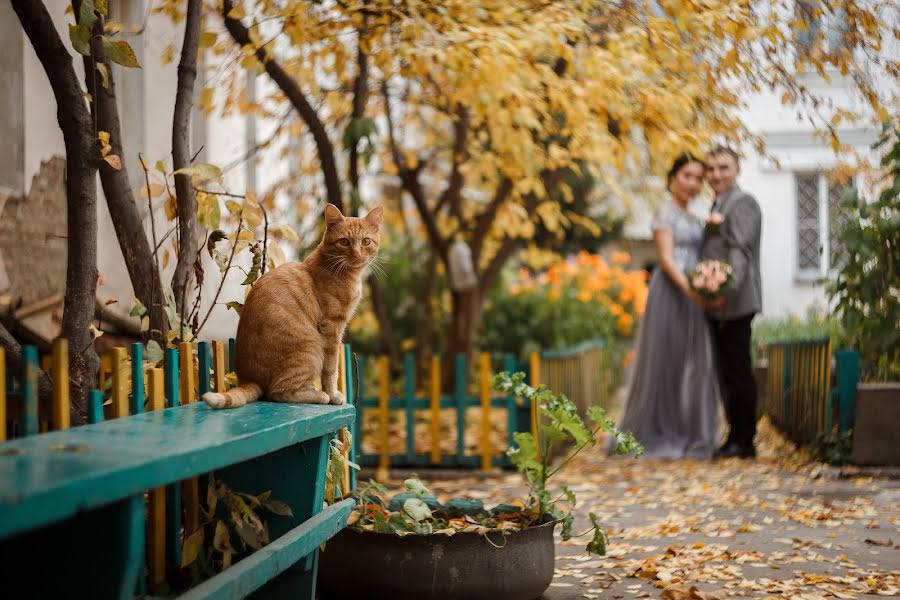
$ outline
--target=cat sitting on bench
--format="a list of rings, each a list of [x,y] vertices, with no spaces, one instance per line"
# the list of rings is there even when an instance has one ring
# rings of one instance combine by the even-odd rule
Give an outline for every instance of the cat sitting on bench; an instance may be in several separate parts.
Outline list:
[[[332,203],[325,207],[326,230],[320,243],[303,262],[284,264],[263,276],[253,287],[241,312],[235,347],[235,367],[239,385],[224,393],[212,392],[204,394],[203,399],[212,408],[235,408],[264,397],[272,401],[293,403],[344,404],[345,396],[337,390],[338,360],[344,331],[360,300],[362,277],[366,268],[377,256],[379,245],[379,230],[383,217],[383,207],[376,207],[363,218],[345,217]],[[318,377],[321,381],[321,391],[313,385]]]

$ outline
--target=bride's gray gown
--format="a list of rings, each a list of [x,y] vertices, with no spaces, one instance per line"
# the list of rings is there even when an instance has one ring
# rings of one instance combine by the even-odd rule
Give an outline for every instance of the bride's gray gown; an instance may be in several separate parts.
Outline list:
[[[645,449],[645,456],[653,458],[710,458],[719,443],[719,404],[716,393],[716,381],[712,342],[705,314],[678,289],[661,269],[656,268],[650,279],[647,303],[638,333],[628,395],[620,428],[632,432]],[[698,262],[704,227],[697,218],[682,210],[668,200],[656,214],[653,221],[653,230],[668,229],[673,233],[674,259],[680,270],[687,271]]]

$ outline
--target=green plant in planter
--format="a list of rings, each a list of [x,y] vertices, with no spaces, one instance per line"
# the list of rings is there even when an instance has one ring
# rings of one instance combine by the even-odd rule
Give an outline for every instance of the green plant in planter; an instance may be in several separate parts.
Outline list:
[[[494,379],[494,387],[499,390],[522,398],[532,403],[537,402],[542,419],[538,439],[528,432],[519,432],[513,435],[516,446],[506,452],[517,469],[525,475],[531,486],[528,504],[524,513],[532,515],[535,523],[550,519],[562,524],[562,536],[564,540],[570,539],[573,519],[572,513],[561,510],[556,504],[564,499],[574,508],[577,501],[574,493],[565,486],[560,486],[562,495],[554,499],[548,488],[548,481],[561,470],[586,447],[597,445],[597,433],[604,432],[614,437],[615,453],[620,455],[631,454],[638,456],[643,453],[643,448],[630,432],[620,431],[612,420],[608,419],[603,408],[594,405],[587,413],[594,426],[590,428],[579,416],[575,406],[565,395],[556,393],[541,385],[536,389],[526,384],[524,373],[509,374],[504,372],[496,375]],[[590,513],[592,538],[587,547],[588,552],[605,553],[606,536],[594,513]],[[556,465],[551,465],[548,460],[557,446],[574,443],[574,448]]]
[[[533,526],[559,522],[563,540],[572,538],[573,513],[577,501],[574,493],[564,485],[560,486],[561,494],[554,498],[547,484],[584,448],[598,444],[597,433],[606,432],[615,438],[615,453],[639,455],[644,451],[630,433],[620,431],[600,407],[593,407],[588,414],[594,428],[589,427],[579,416],[573,403],[564,395],[555,393],[543,386],[536,389],[524,383],[525,373],[495,375],[494,388],[539,404],[542,418],[538,441],[531,433],[521,432],[514,435],[515,445],[506,452],[518,470],[524,474],[531,487],[526,502],[502,504],[487,511],[479,499],[454,498],[442,505],[416,477],[404,482],[405,491],[387,503],[388,489],[374,481],[360,487],[355,494],[357,505],[347,525],[355,530],[400,535],[436,533],[450,535],[460,532],[481,533],[492,544],[501,543],[506,534]],[[606,535],[595,514],[589,513],[591,528],[582,535],[592,534],[586,550],[600,554],[606,553]],[[563,459],[553,466],[549,458],[555,450],[565,444],[570,448]],[[563,502],[568,502],[569,510],[564,510],[558,505]]]
[[[842,207],[851,218],[847,218],[839,234],[839,242],[844,252],[845,260],[835,280],[828,287],[828,293],[841,322],[849,344],[857,349],[872,375],[879,380],[900,380],[900,130],[886,125],[882,137],[875,147],[888,146],[880,163],[885,178],[879,198],[870,202],[860,197],[855,190],[844,197]]]

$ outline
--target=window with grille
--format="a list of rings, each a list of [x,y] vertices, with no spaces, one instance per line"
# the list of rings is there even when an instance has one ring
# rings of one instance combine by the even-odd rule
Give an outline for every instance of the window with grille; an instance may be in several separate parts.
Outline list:
[[[817,278],[839,267],[844,258],[844,251],[837,238],[846,219],[841,208],[841,202],[845,194],[852,185],[836,185],[829,182],[825,173],[819,172],[795,173],[795,183],[797,226],[797,273],[800,278]]]

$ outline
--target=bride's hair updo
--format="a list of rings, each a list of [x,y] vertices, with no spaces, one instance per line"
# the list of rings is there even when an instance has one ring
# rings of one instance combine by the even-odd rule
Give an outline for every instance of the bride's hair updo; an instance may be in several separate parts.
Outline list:
[[[667,183],[666,188],[668,189],[671,187],[671,183],[674,178],[682,168],[691,163],[697,163],[706,168],[705,162],[695,156],[685,153],[683,153],[676,158],[667,174]]]

